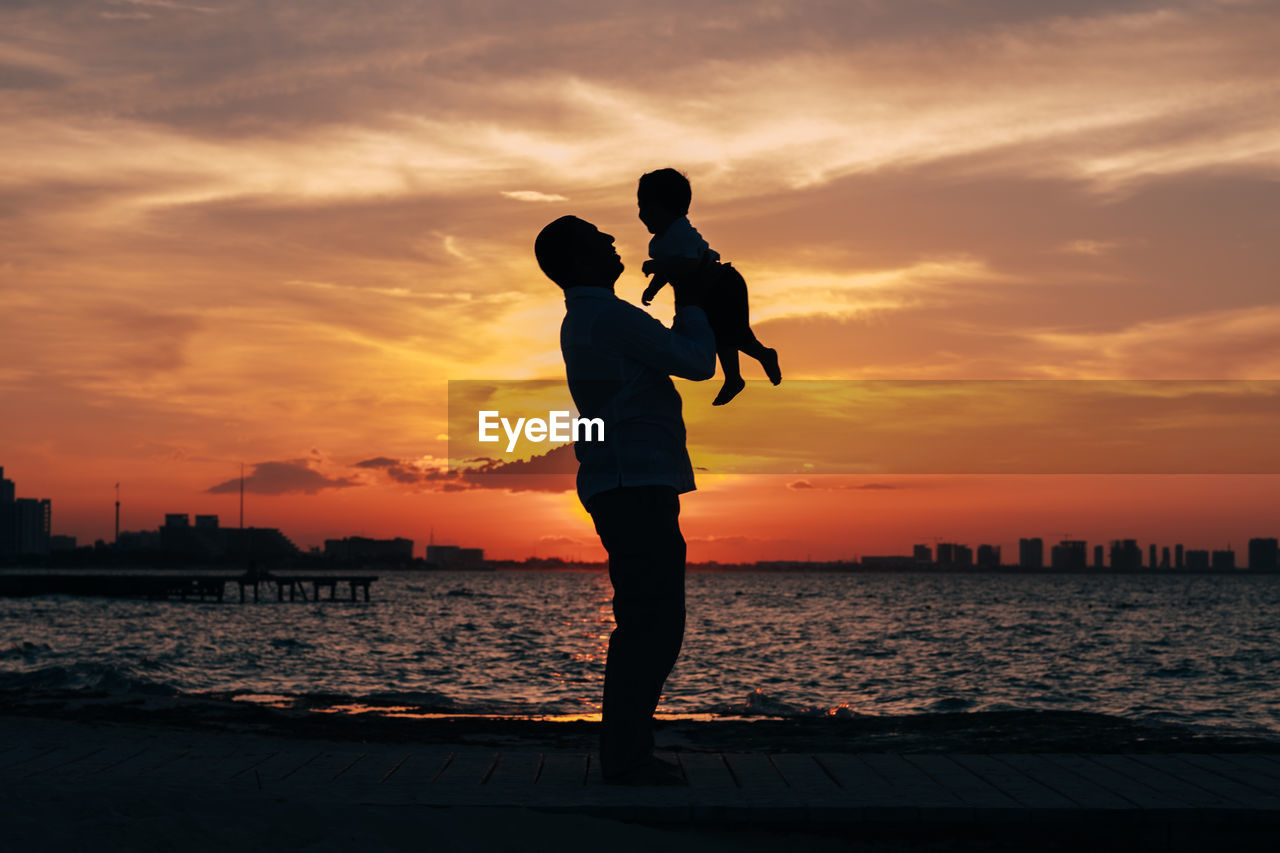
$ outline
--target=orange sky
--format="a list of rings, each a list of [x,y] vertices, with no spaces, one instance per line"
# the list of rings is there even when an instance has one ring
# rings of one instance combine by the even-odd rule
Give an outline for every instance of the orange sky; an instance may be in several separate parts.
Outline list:
[[[125,529],[155,528],[165,511],[236,513],[236,495],[210,491],[250,466],[249,524],[279,526],[303,546],[349,532],[484,545],[495,556],[600,554],[588,521],[571,492],[452,490],[416,475],[444,458],[448,380],[562,377],[557,338],[563,300],[532,262],[532,238],[546,221],[572,211],[614,234],[627,267],[617,292],[637,302],[647,234],[635,216],[634,183],[641,171],[674,164],[694,181],[693,224],[748,277],[756,334],[780,351],[787,379],[1280,379],[1280,249],[1280,14],[1271,2],[935,2],[629,4],[387,3],[70,1],[0,8],[0,463],[23,496],[53,498],[55,532],[110,538],[113,483],[121,480]],[[1020,535],[1159,538],[1208,547],[1279,532],[1280,477],[927,477],[866,477],[704,476],[682,516],[693,559],[823,558],[902,551],[930,536],[1011,544]],[[652,306],[666,320],[670,296]]]

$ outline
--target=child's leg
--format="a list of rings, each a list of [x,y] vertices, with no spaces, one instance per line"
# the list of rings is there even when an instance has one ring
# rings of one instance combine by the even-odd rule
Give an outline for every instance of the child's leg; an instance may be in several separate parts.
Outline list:
[[[745,383],[741,375],[738,356],[739,347],[731,343],[722,345],[718,340],[717,345],[717,352],[724,376],[724,383],[712,404],[718,406],[727,404],[745,387]]]
[[[748,326],[741,338],[741,342],[739,347],[740,351],[757,360],[762,360],[765,354],[772,351],[761,343],[756,337],[752,329]]]
[[[739,342],[739,350],[760,362],[772,384],[777,386],[782,380],[776,350],[764,346],[756,337],[749,325],[749,306],[747,289],[745,281],[737,270],[727,264],[721,282],[729,286],[723,288],[722,295],[727,300],[731,300],[733,304],[725,309],[726,322],[733,324],[736,328],[726,331],[728,336],[736,337]]]
[[[740,330],[742,323],[739,307],[740,303],[745,305],[745,298],[739,298],[737,291],[742,288],[741,279],[729,266],[720,269],[720,275],[704,293],[702,305],[716,338],[717,353],[724,376],[724,384],[714,400],[713,405],[726,405],[746,386],[741,374],[738,355],[740,347]]]
[[[748,326],[739,350],[759,361],[771,383],[776,386],[781,383],[781,374],[776,350],[765,346],[757,339],[752,330]]]

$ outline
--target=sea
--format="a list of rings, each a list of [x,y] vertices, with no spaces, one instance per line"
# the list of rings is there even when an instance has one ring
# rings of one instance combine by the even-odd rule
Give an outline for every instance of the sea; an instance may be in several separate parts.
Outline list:
[[[1088,711],[1136,721],[1280,732],[1280,575],[877,574],[690,572],[687,583],[687,626],[684,647],[658,710],[665,716],[694,719],[895,716],[937,712]],[[598,714],[608,638],[613,625],[609,582],[602,571],[384,572],[372,587],[372,601],[276,602],[274,594],[257,603],[136,600],[62,596],[0,598],[0,696],[89,695],[207,697],[274,707],[412,715],[498,715],[532,719],[588,719]]]

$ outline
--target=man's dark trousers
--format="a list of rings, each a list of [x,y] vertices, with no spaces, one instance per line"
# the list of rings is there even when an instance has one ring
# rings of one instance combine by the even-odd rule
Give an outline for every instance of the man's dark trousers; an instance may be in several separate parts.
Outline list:
[[[604,777],[616,776],[649,762],[653,752],[652,718],[664,684],[678,656],[682,642],[685,619],[684,580],[687,548],[678,525],[679,501],[675,488],[667,486],[636,486],[611,489],[591,497],[586,505],[609,557],[609,573],[614,592],[613,608],[616,626],[610,638],[605,677],[601,742],[601,767]]]

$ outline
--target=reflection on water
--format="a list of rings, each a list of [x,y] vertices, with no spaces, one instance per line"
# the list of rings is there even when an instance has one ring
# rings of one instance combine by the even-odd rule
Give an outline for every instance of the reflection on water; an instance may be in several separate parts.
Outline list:
[[[660,710],[667,715],[853,716],[952,711],[1045,709],[1094,711],[1141,719],[1280,727],[1280,619],[1280,577],[751,574],[690,574],[686,641]],[[0,691],[98,690],[112,692],[233,694],[243,702],[349,713],[426,716],[469,714],[579,720],[597,717],[611,619],[609,582],[602,573],[393,574],[376,583],[374,602],[214,604],[49,597],[0,600]]]

